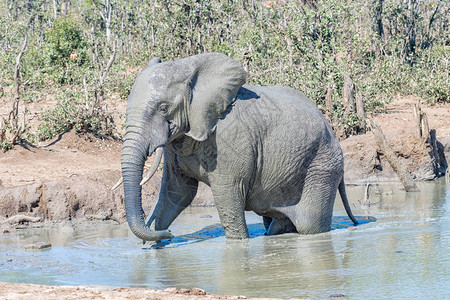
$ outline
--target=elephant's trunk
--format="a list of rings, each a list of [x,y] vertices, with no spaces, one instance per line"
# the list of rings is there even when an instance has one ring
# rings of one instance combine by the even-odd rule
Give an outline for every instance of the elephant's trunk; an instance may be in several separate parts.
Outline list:
[[[137,131],[130,130],[127,128],[122,149],[121,161],[125,201],[126,217],[130,228],[135,235],[141,239],[147,241],[156,241],[164,239],[170,239],[174,236],[168,231],[155,231],[150,229],[145,223],[145,215],[142,206],[142,191],[140,183],[142,180],[143,169],[145,161],[149,153],[149,149],[153,150],[156,147],[151,146],[150,140],[144,137]]]

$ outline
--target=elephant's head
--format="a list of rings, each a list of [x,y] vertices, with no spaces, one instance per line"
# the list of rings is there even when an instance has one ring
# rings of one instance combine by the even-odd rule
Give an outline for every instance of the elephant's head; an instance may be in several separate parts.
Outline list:
[[[245,83],[247,74],[240,64],[225,55],[216,53],[198,55],[175,61],[162,63],[159,58],[152,59],[147,68],[138,75],[128,98],[126,124],[126,131],[123,144],[121,160],[124,188],[126,213],[128,224],[135,235],[144,240],[158,240],[172,238],[171,232],[151,230],[145,223],[141,199],[141,184],[143,169],[146,158],[156,150],[170,143],[179,137],[186,135],[197,141],[203,141],[207,139],[209,134],[214,131],[217,122],[223,115],[234,100],[238,90]]]

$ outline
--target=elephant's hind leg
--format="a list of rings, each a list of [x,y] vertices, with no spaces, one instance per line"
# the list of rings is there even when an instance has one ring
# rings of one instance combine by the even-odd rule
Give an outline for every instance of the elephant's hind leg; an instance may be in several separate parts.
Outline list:
[[[326,177],[318,178],[314,176],[314,177],[307,178],[299,203],[294,208],[289,211],[289,217],[299,233],[302,234],[315,234],[329,231],[331,228],[332,213],[337,190],[337,180],[334,180],[334,177]]]
[[[263,216],[263,223],[266,230],[266,232],[267,232],[273,219],[272,218],[267,216]]]
[[[297,232],[295,225],[293,224],[289,218],[285,217],[286,218],[273,218],[270,224],[266,230],[266,235],[275,235],[279,234]]]

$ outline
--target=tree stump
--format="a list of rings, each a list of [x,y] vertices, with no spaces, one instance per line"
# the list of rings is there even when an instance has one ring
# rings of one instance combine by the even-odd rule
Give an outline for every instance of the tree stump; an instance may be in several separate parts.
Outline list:
[[[365,126],[365,121],[366,117],[365,113],[364,104],[363,98],[361,92],[357,91],[355,101],[356,99],[356,111],[358,116],[362,122],[363,124],[363,129]]]
[[[342,99],[345,111],[347,114],[356,113],[359,119],[359,123],[352,128],[352,129],[356,134],[360,133],[364,133],[366,128],[366,123],[365,118],[366,120],[364,105],[363,97],[356,84],[352,80],[348,74],[344,74],[344,83],[342,91]]]
[[[326,88],[325,103],[326,108],[328,112],[328,113],[332,114],[334,109],[333,108],[332,97],[331,99],[332,93],[332,88],[330,84],[328,84]]]
[[[440,170],[441,168],[445,169],[447,166],[445,159],[446,158],[442,159],[440,153],[439,155],[438,142],[436,136],[436,129],[430,129],[427,114],[423,112],[420,106],[420,102],[418,101],[414,105],[413,109],[415,120],[416,134],[418,138],[423,140],[424,146],[428,148],[428,153],[429,153],[434,172],[436,175],[440,175]]]
[[[355,86],[353,82],[348,74],[344,74],[344,83],[342,91],[343,103],[346,112],[354,112],[356,107],[355,102]]]

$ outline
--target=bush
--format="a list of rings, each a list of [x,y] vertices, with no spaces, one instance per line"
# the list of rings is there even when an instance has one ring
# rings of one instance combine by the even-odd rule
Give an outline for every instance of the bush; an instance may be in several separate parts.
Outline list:
[[[71,17],[61,17],[53,21],[53,25],[45,33],[45,41],[46,43],[43,49],[42,57],[45,58],[43,62],[56,82],[61,83],[73,82],[77,77],[77,73],[80,73],[79,68],[88,64],[87,56],[88,49],[88,45],[84,38],[80,23]]]
[[[60,66],[64,66],[71,63],[74,63],[78,65],[83,65],[86,61],[87,44],[84,39],[80,23],[75,21],[72,17],[60,17],[54,20],[52,27],[47,30],[45,34],[45,39],[47,43],[45,50],[45,54],[48,60],[47,64],[55,64]]]
[[[41,122],[35,134],[37,140],[42,141],[50,139],[62,132],[69,129],[73,129],[78,132],[90,132],[100,137],[111,136],[113,135],[114,126],[111,115],[102,107],[93,103],[86,102],[83,98],[82,92],[69,90],[63,92],[59,99],[61,99],[56,106],[42,113],[41,118]]]

